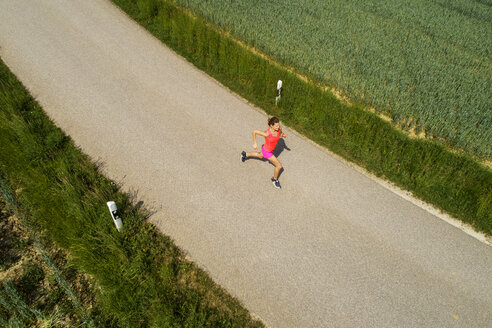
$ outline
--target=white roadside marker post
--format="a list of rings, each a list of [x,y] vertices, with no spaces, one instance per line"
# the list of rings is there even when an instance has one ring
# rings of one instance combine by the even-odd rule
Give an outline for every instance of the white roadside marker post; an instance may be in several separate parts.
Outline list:
[[[118,231],[120,231],[123,226],[123,224],[121,218],[118,213],[116,204],[114,201],[110,201],[106,203],[108,207],[114,222]]]
[[[277,95],[275,99],[275,104],[277,107],[277,104],[281,97],[282,83],[282,81],[280,80],[278,80],[277,85]]]

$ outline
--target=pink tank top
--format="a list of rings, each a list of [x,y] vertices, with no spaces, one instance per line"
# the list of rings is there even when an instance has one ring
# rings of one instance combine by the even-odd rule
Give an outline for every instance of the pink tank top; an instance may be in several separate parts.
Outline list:
[[[267,131],[269,136],[265,137],[265,143],[263,147],[266,151],[271,152],[274,150],[278,141],[279,140],[282,133],[280,129],[277,131],[277,135],[275,136],[273,136],[270,130],[269,128]]]

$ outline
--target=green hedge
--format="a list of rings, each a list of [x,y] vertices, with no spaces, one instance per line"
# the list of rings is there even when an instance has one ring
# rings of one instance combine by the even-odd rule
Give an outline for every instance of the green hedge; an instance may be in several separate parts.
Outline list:
[[[314,83],[304,81],[296,75],[255,53],[231,39],[227,34],[206,22],[203,18],[192,15],[172,2],[164,0],[112,0],[120,7],[163,42],[201,69],[269,114],[279,116],[284,123],[345,158],[362,166],[378,176],[383,176],[429,203],[433,204],[488,234],[492,235],[492,172],[467,155],[455,154],[435,142],[410,138],[374,114],[357,105],[351,106],[342,103],[331,93],[320,88]],[[274,103],[276,80],[283,80],[283,95],[277,107]]]

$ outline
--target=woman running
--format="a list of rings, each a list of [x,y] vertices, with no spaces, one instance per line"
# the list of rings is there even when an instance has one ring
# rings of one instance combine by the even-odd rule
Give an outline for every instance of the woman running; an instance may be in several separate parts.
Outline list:
[[[265,137],[265,143],[262,147],[261,152],[256,152],[246,153],[244,150],[241,154],[241,159],[243,163],[248,157],[260,158],[259,159],[263,158],[268,159],[271,163],[275,165],[274,174],[273,178],[271,180],[273,184],[276,188],[281,188],[278,178],[279,173],[282,168],[281,164],[273,153],[278,141],[282,137],[287,137],[287,135],[283,133],[280,127],[279,120],[277,117],[273,117],[268,120],[268,124],[270,128],[266,131],[254,130],[252,133],[254,142],[253,147],[258,151],[258,147],[256,139],[257,134],[261,136]]]

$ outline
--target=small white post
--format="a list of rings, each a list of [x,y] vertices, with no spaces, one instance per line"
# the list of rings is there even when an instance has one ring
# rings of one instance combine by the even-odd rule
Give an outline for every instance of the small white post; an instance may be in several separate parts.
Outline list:
[[[123,226],[122,220],[121,219],[118,213],[116,204],[114,201],[110,201],[106,203],[108,207],[114,222],[118,231],[120,231]]]
[[[280,80],[278,80],[277,85],[277,95],[275,99],[275,103],[277,106],[278,101],[278,99],[279,101],[281,97],[282,81]]]

